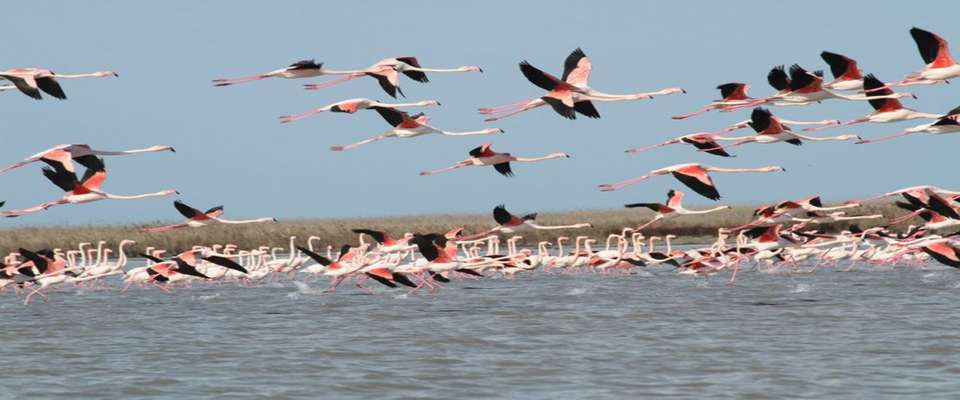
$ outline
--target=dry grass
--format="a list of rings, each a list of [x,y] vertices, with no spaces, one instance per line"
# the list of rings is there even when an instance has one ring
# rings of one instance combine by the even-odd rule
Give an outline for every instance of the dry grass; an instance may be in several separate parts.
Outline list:
[[[246,249],[262,246],[288,247],[290,236],[297,236],[299,244],[305,244],[308,237],[315,236],[322,238],[322,243],[337,246],[344,243],[357,243],[357,235],[349,231],[355,228],[368,228],[387,231],[398,237],[404,232],[444,232],[453,227],[462,226],[468,234],[488,229],[495,225],[489,214],[466,214],[343,219],[300,220],[248,225],[219,225],[161,233],[143,233],[139,231],[143,225],[83,226],[0,229],[0,252],[5,254],[20,247],[31,249],[48,248],[75,248],[78,243],[105,240],[109,247],[115,247],[121,239],[132,239],[138,243],[130,249],[138,252],[148,245],[177,252],[194,246],[231,243]],[[522,231],[525,243],[534,244],[541,240],[552,240],[561,235],[567,236],[586,235],[602,238],[619,231],[625,226],[636,226],[649,220],[653,214],[649,210],[625,209],[604,209],[546,213],[541,213],[536,222],[544,225],[557,225],[584,222],[592,222],[593,228],[575,230],[543,231]],[[751,221],[753,206],[740,206],[731,210],[700,216],[679,217],[653,224],[643,232],[649,236],[671,233],[679,236],[679,243],[701,243],[712,241],[720,227],[731,227]],[[850,215],[881,214],[889,217],[904,214],[891,204],[876,203],[852,210]],[[865,227],[883,224],[884,220],[859,221]],[[820,226],[827,230],[846,228],[849,224]]]

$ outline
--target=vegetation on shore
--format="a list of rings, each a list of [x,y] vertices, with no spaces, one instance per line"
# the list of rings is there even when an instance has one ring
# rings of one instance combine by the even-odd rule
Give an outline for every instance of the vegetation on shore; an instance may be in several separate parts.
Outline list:
[[[78,243],[105,241],[107,246],[115,248],[121,239],[133,239],[138,243],[127,250],[136,253],[149,246],[177,252],[195,245],[236,244],[243,250],[264,246],[288,248],[290,236],[296,236],[299,244],[304,245],[310,236],[321,237],[320,244],[338,246],[345,243],[357,243],[357,236],[350,229],[365,228],[385,231],[397,237],[406,232],[425,233],[446,231],[454,227],[464,227],[466,235],[492,228],[495,224],[490,214],[435,215],[333,219],[307,219],[243,225],[215,225],[199,228],[190,228],[161,233],[144,233],[139,230],[150,225],[62,226],[26,227],[0,230],[0,252],[5,254],[21,247],[30,249],[51,248],[74,249]],[[536,221],[543,225],[557,225],[584,222],[592,222],[593,228],[571,230],[537,231],[530,229],[517,233],[525,238],[521,242],[530,245],[542,240],[553,240],[558,236],[587,235],[603,239],[611,233],[619,233],[623,227],[634,227],[650,220],[654,214],[650,210],[627,209],[601,209],[540,213]],[[647,236],[673,234],[678,236],[677,243],[704,243],[714,241],[719,228],[737,226],[751,221],[754,206],[737,206],[732,209],[707,215],[679,217],[656,222],[643,231]],[[882,214],[887,218],[853,222],[863,227],[883,225],[889,218],[906,213],[889,203],[872,203],[847,211],[851,215]],[[819,225],[822,230],[831,231],[847,228],[851,223]]]

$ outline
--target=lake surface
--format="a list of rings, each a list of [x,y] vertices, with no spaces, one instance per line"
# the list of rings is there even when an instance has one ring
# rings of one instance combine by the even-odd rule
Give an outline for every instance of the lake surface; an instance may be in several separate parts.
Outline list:
[[[269,282],[246,287],[229,283],[177,288],[169,294],[155,288],[119,290],[65,288],[50,292],[47,304],[37,297],[26,307],[14,293],[0,293],[3,340],[0,374],[3,398],[303,398],[408,399],[512,398],[516,399],[619,398],[960,398],[960,324],[957,310],[960,297],[960,271],[932,265],[922,268],[861,268],[850,273],[825,268],[813,274],[742,272],[734,286],[725,286],[726,273],[706,279],[679,275],[668,268],[658,267],[623,276],[535,272],[512,279],[455,280],[435,294],[373,288],[373,295],[344,284],[335,294],[321,293],[327,282]]]

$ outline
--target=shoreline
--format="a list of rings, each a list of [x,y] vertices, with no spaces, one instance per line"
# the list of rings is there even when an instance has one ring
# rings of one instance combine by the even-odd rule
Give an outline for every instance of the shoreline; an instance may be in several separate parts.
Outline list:
[[[82,242],[90,242],[95,247],[100,240],[106,241],[105,247],[115,249],[121,239],[135,240],[138,244],[128,247],[127,254],[139,254],[147,245],[177,253],[194,245],[235,244],[244,250],[263,246],[289,248],[291,236],[297,236],[297,245],[305,245],[310,236],[319,236],[321,245],[338,247],[345,243],[355,244],[359,238],[350,229],[363,228],[385,231],[398,238],[405,232],[423,233],[444,232],[454,227],[464,227],[466,235],[491,228],[496,225],[490,214],[437,214],[424,215],[318,219],[304,219],[245,225],[215,225],[198,228],[188,228],[162,233],[142,233],[139,229],[173,221],[161,221],[145,224],[15,227],[0,230],[0,252],[7,254],[21,247],[29,249],[53,248],[72,249]],[[650,220],[655,213],[647,209],[622,209],[579,210],[540,213],[536,221],[543,225],[556,225],[586,222],[593,223],[593,228],[547,231],[526,230],[506,236],[523,235],[522,245],[535,246],[541,240],[553,241],[559,236],[587,235],[603,241],[610,233],[618,233],[626,226],[634,227]],[[744,205],[712,214],[682,216],[660,221],[644,229],[645,236],[677,235],[674,244],[694,244],[713,243],[719,228],[737,226],[751,221],[755,205]],[[888,202],[877,202],[849,210],[850,215],[881,214],[888,218],[906,213]],[[863,227],[885,225],[885,219],[853,221]],[[846,229],[852,222],[817,226],[827,231]]]

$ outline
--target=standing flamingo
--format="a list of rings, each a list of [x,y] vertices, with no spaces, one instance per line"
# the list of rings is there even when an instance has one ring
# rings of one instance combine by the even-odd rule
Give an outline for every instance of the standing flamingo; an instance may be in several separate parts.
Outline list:
[[[175,224],[144,228],[142,232],[162,232],[189,227],[201,227],[212,223],[235,224],[263,223],[264,222],[277,222],[276,218],[268,217],[244,220],[231,220],[220,218],[224,211],[223,206],[214,207],[206,211],[202,211],[192,207],[176,199],[173,204],[179,213],[188,219],[183,222]]]
[[[60,164],[55,163],[53,169],[43,168],[43,175],[66,193],[61,199],[43,203],[33,207],[22,209],[0,212],[0,216],[15,217],[44,210],[54,206],[66,204],[79,204],[107,199],[118,200],[131,200],[152,197],[179,194],[176,190],[171,189],[158,192],[130,196],[116,195],[102,191],[101,187],[108,176],[101,158],[93,157],[88,160],[87,169],[82,179],[78,179],[75,173],[67,170]]]
[[[340,151],[349,150],[362,145],[393,137],[404,138],[409,138],[429,134],[441,134],[447,136],[485,135],[504,132],[498,128],[489,128],[476,131],[458,132],[446,131],[435,128],[426,124],[430,121],[425,114],[421,113],[411,117],[408,113],[390,108],[378,107],[370,107],[376,111],[394,128],[380,135],[369,138],[349,145],[341,146],[332,146],[331,151]]]
[[[600,118],[599,113],[593,105],[591,101],[608,102],[650,99],[656,96],[686,92],[680,88],[669,88],[654,92],[622,95],[604,93],[594,90],[588,86],[589,75],[592,70],[592,64],[580,48],[573,51],[565,60],[562,78],[558,78],[533,66],[528,61],[523,61],[519,64],[522,74],[533,84],[549,92],[545,95],[539,98],[525,100],[515,103],[502,106],[483,108],[479,109],[479,114],[502,114],[484,120],[488,122],[502,119],[549,104],[560,115],[569,119],[576,119],[576,112],[591,118]]]
[[[786,171],[782,166],[770,166],[754,168],[726,168],[710,166],[695,163],[679,164],[658,169],[651,171],[647,174],[616,183],[599,185],[601,191],[614,191],[640,182],[655,176],[671,174],[682,183],[704,197],[713,200],[719,200],[720,196],[708,172],[730,173],[753,172],[765,172]]]
[[[894,98],[886,98],[882,99],[870,99],[869,103],[876,111],[868,115],[845,122],[841,125],[846,126],[856,124],[869,122],[874,123],[885,123],[896,122],[914,119],[927,118],[936,119],[942,117],[938,114],[934,114],[918,112],[908,108],[903,107],[899,100]],[[893,94],[892,90],[885,87],[884,83],[878,79],[873,74],[869,74],[862,79],[864,91],[873,95],[886,95]],[[815,131],[830,128],[833,126],[822,126],[824,127],[807,128],[803,131]]]
[[[830,66],[831,72],[835,79],[828,83],[823,84],[823,87],[834,90],[857,90],[863,88],[863,80],[862,71],[859,69],[856,61],[843,55],[826,51],[821,52],[821,58]]]
[[[732,207],[724,205],[704,210],[689,210],[683,207],[682,201],[685,193],[671,189],[667,194],[667,200],[666,204],[654,203],[633,203],[624,205],[627,208],[633,208],[642,207],[647,208],[657,213],[653,219],[646,223],[633,229],[639,231],[659,220],[680,215],[698,215],[707,214],[723,210],[731,209]]]
[[[368,109],[373,107],[392,108],[427,106],[439,106],[441,102],[434,100],[427,100],[410,103],[385,103],[364,98],[356,98],[338,102],[302,113],[291,115],[286,115],[279,117],[281,123],[287,123],[291,122],[324,112],[353,113],[359,110]]]
[[[859,140],[856,144],[862,144],[879,142],[910,135],[918,133],[927,133],[936,135],[960,132],[960,106],[951,110],[946,114],[941,116],[933,122],[905,129],[899,133],[874,139],[867,139]]]
[[[32,68],[18,68],[0,72],[0,77],[13,83],[16,88],[26,95],[37,100],[43,99],[40,90],[55,98],[62,100],[67,99],[65,94],[57,81],[59,79],[67,79],[93,77],[107,77],[111,76],[118,77],[117,73],[110,71],[104,71],[80,74],[57,74],[48,69]]]
[[[537,213],[528,214],[523,216],[517,216],[507,211],[504,205],[498,205],[493,210],[493,218],[499,224],[490,231],[493,232],[500,231],[506,233],[512,233],[521,228],[527,227],[539,230],[577,229],[582,228],[592,227],[591,223],[580,223],[568,225],[556,226],[545,226],[534,223],[534,221],[537,217]]]
[[[277,77],[278,78],[293,79],[308,78],[326,75],[347,75],[359,72],[355,70],[349,70],[345,71],[324,69],[322,68],[323,64],[311,59],[298,61],[286,67],[268,72],[239,78],[222,78],[213,80],[214,86],[221,87],[242,83]]]
[[[62,164],[65,169],[72,172],[74,168],[71,160],[81,157],[92,156],[130,155],[143,153],[167,151],[175,152],[174,148],[170,146],[152,146],[147,148],[121,151],[93,150],[88,144],[62,144],[46,150],[31,156],[22,161],[0,169],[0,173],[21,167],[33,162],[38,161],[50,162],[51,161]]]
[[[482,68],[475,66],[466,66],[454,68],[425,68],[421,67],[416,57],[410,56],[406,57],[396,57],[384,59],[367,68],[347,74],[340,78],[317,84],[310,84],[304,85],[307,90],[317,90],[333,86],[359,77],[368,76],[375,78],[383,90],[394,99],[397,93],[405,97],[399,85],[399,73],[404,74],[409,78],[421,83],[430,82],[425,72],[466,72],[475,71],[482,72]]]
[[[470,158],[460,161],[449,167],[428,171],[421,172],[420,176],[428,176],[461,168],[471,166],[483,166],[492,165],[497,172],[506,177],[511,177],[514,175],[510,164],[512,162],[535,162],[552,159],[561,158],[570,158],[569,154],[565,153],[552,153],[539,157],[527,158],[514,156],[509,153],[500,153],[496,152],[491,149],[491,143],[487,143],[473,149],[469,152]]]

